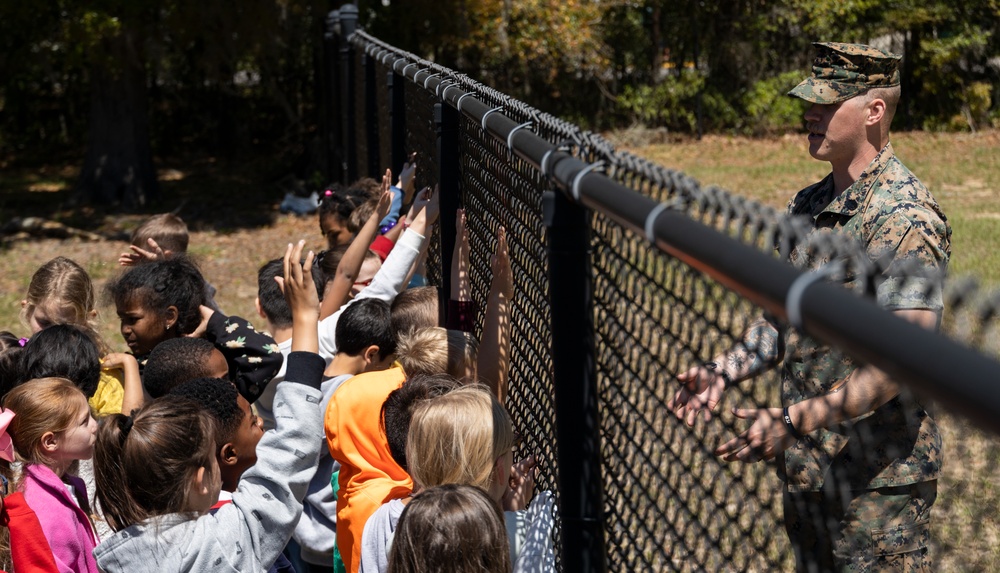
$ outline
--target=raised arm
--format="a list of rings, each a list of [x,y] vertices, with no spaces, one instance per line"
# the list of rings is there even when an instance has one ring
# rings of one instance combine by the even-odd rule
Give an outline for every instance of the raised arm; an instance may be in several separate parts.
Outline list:
[[[466,225],[466,218],[464,209],[457,209],[456,214],[456,237],[453,251],[450,283],[451,299],[457,301],[471,301],[472,299],[469,275],[470,263],[470,251],[468,233]]]
[[[375,210],[355,237],[341,259],[333,278],[328,282],[320,310],[320,316],[321,320],[331,315],[339,309],[347,302],[351,290],[357,278],[369,247],[378,234],[379,223],[388,211],[392,200],[392,195],[390,191],[391,172],[387,169],[382,180],[382,191]]]
[[[510,361],[511,332],[510,303],[513,296],[513,280],[505,229],[500,227],[497,234],[497,248],[492,260],[493,278],[489,295],[477,363],[479,377],[489,386],[500,403],[504,404],[508,389],[508,373]]]
[[[456,212],[456,237],[451,266],[451,286],[446,317],[446,328],[468,332],[474,332],[477,312],[477,306],[472,298],[469,270],[471,266],[469,241],[465,210],[459,208]]]
[[[432,190],[428,187],[424,188],[416,197],[407,218],[410,222],[409,227],[424,237],[429,237],[440,211],[439,201],[440,197],[437,186]],[[426,259],[430,241],[423,242],[421,250],[410,269],[405,284],[409,284],[410,280]]]
[[[284,281],[279,281],[292,313],[292,350],[288,357],[286,377],[278,386],[275,401],[276,430],[266,432],[257,445],[258,462],[243,474],[231,503],[218,510],[211,525],[222,534],[231,534],[225,543],[240,543],[244,549],[229,565],[232,570],[247,571],[266,570],[283,550],[302,512],[302,500],[317,466],[322,440],[321,384],[324,362],[317,354],[318,295],[311,278],[312,253],[307,254],[304,267],[300,263],[304,240],[288,246],[284,261]]]
[[[301,254],[305,241],[301,240],[294,246],[289,243],[284,260],[284,280],[279,282],[291,310],[293,325],[291,351],[318,353],[318,339],[317,326],[319,318],[318,310],[319,306],[318,295],[311,275],[314,253],[310,250],[304,263],[300,264]]]
[[[400,171],[399,178],[396,187],[403,191],[402,205],[407,205],[412,201],[415,190],[415,179],[417,167],[416,156],[416,152],[412,152],[409,157],[407,162],[404,163]]]
[[[146,261],[150,262],[169,257],[172,253],[171,251],[162,249],[153,238],[149,238],[147,241],[149,248],[148,250],[134,245],[130,245],[130,252],[121,253],[119,260],[120,266],[132,266],[141,262]]]

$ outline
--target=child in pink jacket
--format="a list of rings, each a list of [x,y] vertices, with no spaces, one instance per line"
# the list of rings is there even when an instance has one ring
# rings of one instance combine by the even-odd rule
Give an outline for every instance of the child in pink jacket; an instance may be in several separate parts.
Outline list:
[[[72,382],[63,378],[41,378],[26,382],[9,392],[4,399],[4,410],[14,413],[7,429],[15,451],[24,464],[20,482],[17,486],[27,504],[36,515],[59,571],[69,573],[98,573],[92,552],[98,542],[89,516],[90,510],[84,483],[77,477],[67,474],[67,470],[75,461],[89,459],[93,456],[97,426],[85,396]]]

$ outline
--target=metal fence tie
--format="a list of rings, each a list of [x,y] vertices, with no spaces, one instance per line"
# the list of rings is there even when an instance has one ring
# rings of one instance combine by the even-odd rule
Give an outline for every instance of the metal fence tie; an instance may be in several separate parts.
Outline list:
[[[532,122],[529,121],[516,126],[510,131],[507,137],[507,145],[510,152],[513,156],[514,152],[512,145],[512,140],[513,136],[518,130],[526,128],[530,128],[532,126]]]
[[[432,78],[442,75],[439,71],[438,73],[431,74],[426,77],[423,82],[423,86],[425,90],[428,89],[427,84],[428,80]],[[427,68],[426,71],[430,71],[431,68]]]
[[[440,96],[442,101],[447,101],[447,90],[453,88],[461,90],[462,89],[456,82],[452,82],[444,87]],[[462,98],[463,96],[469,94],[463,94]]]
[[[401,70],[400,75],[404,77],[406,76],[406,72],[407,70],[410,66],[414,66],[419,67],[419,65],[418,64],[414,62],[410,62]]]
[[[540,170],[543,177],[544,178],[548,179],[550,176],[548,172],[548,168],[547,163],[551,155],[555,152],[559,151],[559,147],[553,147],[546,151],[543,156],[540,162]]]
[[[548,162],[551,155],[556,152],[571,152],[573,146],[565,140],[557,146],[546,151],[541,160],[539,165],[542,176],[547,179],[551,179],[551,174],[549,173]]]
[[[501,106],[490,109],[486,111],[481,120],[481,126],[484,131],[487,131],[486,121],[489,115],[495,112],[502,111],[503,107]]]
[[[444,95],[442,95],[442,89],[445,95],[447,88],[451,87],[455,84],[454,80],[450,78],[446,78],[440,82],[436,88],[436,94],[439,98],[444,99]]]
[[[801,311],[801,304],[805,291],[815,283],[838,273],[843,269],[843,265],[838,259],[827,263],[816,270],[804,273],[795,279],[789,288],[786,297],[786,314],[789,324],[800,331],[804,328]]]
[[[475,95],[474,93],[470,91],[471,92],[467,92],[458,98],[456,105],[457,108],[460,113],[463,111],[462,108],[462,100],[467,97],[473,96]]]
[[[645,220],[644,225],[645,234],[648,241],[655,244],[654,227],[656,218],[665,210],[679,210],[684,211],[686,207],[686,201],[681,197],[674,197],[672,200],[658,204],[650,211]]]
[[[423,67],[414,72],[414,75],[413,80],[415,84],[418,83],[417,78],[418,75],[423,72],[423,73],[427,73],[429,74],[432,68],[428,67]]]
[[[582,178],[590,172],[598,169],[602,169],[605,165],[604,161],[600,160],[596,162],[586,166],[577,173],[572,183],[571,190],[572,195],[577,202],[579,202],[579,186]]]

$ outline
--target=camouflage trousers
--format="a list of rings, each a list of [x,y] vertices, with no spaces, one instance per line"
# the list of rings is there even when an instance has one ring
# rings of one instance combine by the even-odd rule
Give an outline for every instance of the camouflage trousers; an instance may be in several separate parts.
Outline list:
[[[932,566],[929,554],[930,528],[930,511],[937,494],[937,480],[910,485],[859,491],[836,491],[832,489],[816,492],[784,492],[785,527],[796,555],[797,571],[805,573],[854,573],[883,572],[930,573]]]

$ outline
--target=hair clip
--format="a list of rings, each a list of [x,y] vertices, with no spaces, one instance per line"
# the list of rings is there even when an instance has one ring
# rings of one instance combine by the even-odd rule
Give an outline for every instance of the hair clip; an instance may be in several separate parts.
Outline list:
[[[25,337],[21,337],[18,342],[21,347],[23,347],[29,342],[29,338]]]
[[[132,428],[134,423],[134,419],[130,413],[121,425],[121,430],[123,435],[127,436],[130,432]]]
[[[333,191],[330,189],[326,189],[323,194],[324,198],[328,198],[333,196]]]
[[[7,408],[0,412],[0,458],[10,462],[14,462],[15,458],[12,440],[7,430],[8,427],[15,414],[11,409]]]

